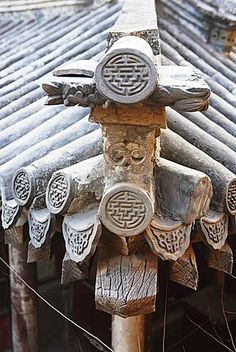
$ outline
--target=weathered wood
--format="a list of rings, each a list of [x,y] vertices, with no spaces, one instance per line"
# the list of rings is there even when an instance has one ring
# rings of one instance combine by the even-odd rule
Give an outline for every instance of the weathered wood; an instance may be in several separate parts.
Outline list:
[[[104,248],[101,248],[100,251],[97,266],[97,270],[95,294],[96,306],[97,308],[106,312],[124,317],[140,314],[147,314],[155,311],[155,304],[157,292],[157,257],[150,252],[133,254],[128,256],[123,256],[112,253]]]
[[[37,299],[34,293],[27,287],[11,272],[10,275],[11,295],[12,339],[13,352],[26,352],[39,351],[39,336],[37,316]],[[32,287],[36,290],[37,282],[37,273],[35,264],[26,264],[27,252],[27,244],[26,244],[15,246],[9,245],[9,263],[12,269],[24,280]]]
[[[181,257],[176,261],[171,261],[170,266],[170,280],[176,283],[187,287],[192,289],[197,290],[199,278],[195,254],[192,246],[190,245],[182,257]]]
[[[203,236],[203,240],[210,246],[216,250],[222,248],[224,245],[228,235],[228,215],[225,214],[212,211],[209,211],[207,215],[201,218],[199,221],[200,226],[200,230]]]
[[[129,317],[125,319],[118,316],[113,316],[112,321],[112,347],[114,352],[134,352],[136,351],[141,352],[145,352],[145,315],[137,315],[139,316]]]
[[[31,242],[31,240],[28,244],[28,250],[27,259],[27,263],[33,263],[43,261],[50,260],[52,255],[51,250],[51,243],[50,239],[46,239],[44,243],[39,248],[35,248]]]
[[[25,242],[26,238],[24,231],[23,226],[12,226],[14,227],[5,230],[5,243],[11,245],[9,244],[14,245],[22,244]]]
[[[69,255],[66,251],[62,264],[61,280],[61,284],[66,284],[74,282],[80,280],[87,279],[88,277],[88,269],[89,271],[88,263],[79,264],[72,260],[71,260]]]
[[[233,252],[228,243],[226,242],[223,247],[222,246],[219,250],[215,250],[211,248],[209,248],[208,266],[216,270],[222,271],[231,275],[233,270]]]
[[[210,206],[212,210],[220,212],[228,212],[227,203],[227,195],[232,193],[235,180],[235,175],[221,164],[188,142],[177,134],[168,129],[161,132],[161,149],[162,157],[203,172],[208,175],[211,180],[213,188],[213,194]],[[231,199],[231,208],[230,213],[235,214],[234,207],[235,207],[234,198]]]

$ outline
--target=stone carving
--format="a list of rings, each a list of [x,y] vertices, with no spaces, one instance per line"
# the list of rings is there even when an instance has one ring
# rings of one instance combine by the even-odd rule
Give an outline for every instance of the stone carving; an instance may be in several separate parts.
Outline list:
[[[66,78],[61,77],[61,81],[58,82],[53,79],[49,82],[42,83],[42,87],[48,95],[47,104],[52,105],[64,104],[66,106],[70,106],[79,105],[83,107],[92,107],[99,106],[104,104],[106,100],[100,93],[96,88],[96,85],[93,80],[89,79],[84,83],[82,78],[79,78],[79,83],[75,76],[73,79],[73,83],[69,82],[66,82]]]
[[[227,214],[214,212],[212,211],[209,215],[200,219],[200,226],[205,239],[208,245],[212,246],[215,249],[220,249],[224,245],[228,235],[228,218]]]
[[[15,198],[20,205],[25,205],[29,200],[30,195],[32,192],[31,180],[29,178],[27,174],[24,170],[20,169],[15,175],[13,181],[13,193]]]
[[[154,253],[161,257],[164,260],[176,260],[181,257],[182,257],[186,250],[190,244],[190,236],[191,232],[192,224],[183,224],[178,222],[170,221],[163,225],[163,222],[159,222],[156,218],[147,229],[145,233],[145,237]]]
[[[4,229],[8,229],[9,228],[15,224],[18,218],[18,216],[20,212],[20,206],[13,200],[10,201],[6,201],[2,203],[2,215],[1,213],[2,226]]]
[[[236,182],[234,179],[229,186],[227,193],[227,197],[226,200],[228,209],[231,214],[234,215],[236,214]]]
[[[153,215],[153,207],[151,199],[145,191],[138,187],[127,183],[118,184],[110,189],[104,196],[101,202],[99,212],[103,224],[112,232],[118,235],[127,236],[137,235],[145,230],[150,223]]]
[[[121,142],[122,143],[116,143],[110,146],[108,150],[110,157],[115,164],[127,167],[131,165],[132,164],[139,164],[143,163],[146,157],[146,151],[143,145],[136,143],[130,142],[126,144]]]
[[[126,104],[139,102],[147,98],[154,90],[157,84],[157,72],[153,57],[152,49],[145,40],[134,36],[126,36],[116,41],[99,63],[95,71],[95,80],[99,91],[102,95],[111,100],[118,103],[124,103]]]
[[[99,220],[96,214],[98,210],[91,210],[86,212],[78,214],[79,215],[66,216],[63,223],[63,234],[65,242],[66,249],[71,259],[77,263],[81,263],[88,260],[94,253],[99,239],[101,234],[101,225]]]
[[[47,194],[46,192],[47,204],[50,211],[51,208],[56,209],[61,208],[66,200],[68,195],[69,189],[69,185],[64,175],[57,175],[51,179],[48,185]]]
[[[150,74],[149,69],[146,63],[136,55],[126,54],[122,54],[114,57],[109,60],[103,68],[102,73],[104,80],[109,88],[115,93],[126,96],[131,96],[137,94],[141,91],[147,86]]]
[[[50,229],[51,221],[51,216],[50,212],[46,209],[38,210],[34,210],[30,209],[28,217],[29,217],[29,235],[31,240],[31,244],[36,248],[40,248],[43,244],[45,241],[47,236]]]

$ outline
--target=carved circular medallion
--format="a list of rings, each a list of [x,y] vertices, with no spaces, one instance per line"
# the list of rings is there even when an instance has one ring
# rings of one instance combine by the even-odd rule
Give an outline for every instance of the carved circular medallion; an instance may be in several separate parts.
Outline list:
[[[150,223],[152,219],[154,210],[153,209],[152,201],[144,189],[126,183],[115,186],[106,193],[103,198],[100,205],[99,213],[102,223],[111,231],[118,235],[127,236],[137,235],[144,231]]]
[[[135,37],[126,37],[120,39],[121,45],[117,44],[115,49],[111,48],[110,50],[100,62],[97,67],[95,73],[95,78],[98,90],[107,98],[115,102],[127,104],[139,102],[147,98],[155,89],[157,82],[157,73],[155,65],[151,57],[153,54],[149,52],[150,47],[143,39]],[[135,43],[137,50],[133,45]]]
[[[227,194],[226,200],[228,209],[231,214],[234,215],[236,214],[236,180],[233,180],[230,184],[228,189]]]
[[[13,191],[15,200],[21,205],[26,205],[29,201],[32,191],[32,184],[31,179],[27,173],[27,172],[21,169],[22,170],[17,171],[17,172],[14,177],[13,182]]]
[[[63,210],[67,203],[69,197],[70,191],[70,186],[65,176],[61,174],[59,174],[52,178],[49,183],[47,188],[47,192],[46,199],[48,209],[53,213],[59,213]]]

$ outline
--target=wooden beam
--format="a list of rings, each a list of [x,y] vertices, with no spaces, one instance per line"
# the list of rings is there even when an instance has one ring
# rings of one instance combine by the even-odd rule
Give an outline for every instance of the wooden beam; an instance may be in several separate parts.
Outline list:
[[[37,316],[37,299],[34,293],[11,272],[10,275],[11,297],[11,308],[12,340],[13,352],[35,352],[39,351],[39,330]],[[36,264],[27,264],[27,243],[16,245],[17,246],[9,245],[9,263],[12,269],[24,280],[32,287],[36,290],[37,284],[37,271]]]
[[[139,316],[130,317],[125,319],[121,317],[117,316],[113,316],[112,321],[112,347],[114,352],[145,352],[145,315],[137,315]]]

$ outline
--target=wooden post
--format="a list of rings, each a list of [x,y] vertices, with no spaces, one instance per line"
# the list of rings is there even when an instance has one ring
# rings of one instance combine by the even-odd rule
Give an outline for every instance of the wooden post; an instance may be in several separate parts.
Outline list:
[[[11,313],[12,335],[12,350],[15,352],[39,352],[39,340],[37,314],[37,302],[35,294],[20,281],[12,271],[10,275],[11,297]],[[32,287],[35,289],[37,284],[37,279],[36,264],[27,264],[27,252],[28,248],[27,243],[14,245],[9,244],[9,263],[12,269],[24,280]]]
[[[145,315],[139,315],[137,316],[127,318],[123,318],[118,316],[113,316],[112,323],[112,347],[114,352],[145,352]]]

